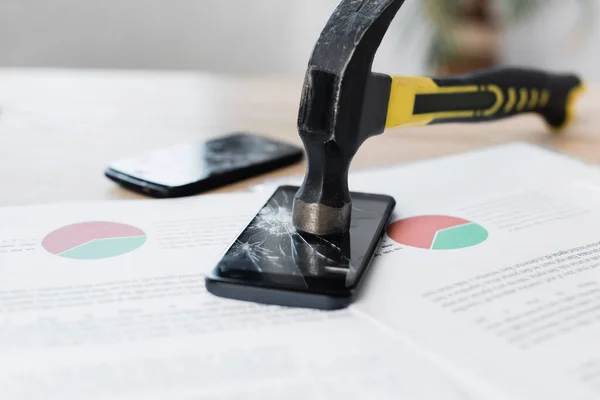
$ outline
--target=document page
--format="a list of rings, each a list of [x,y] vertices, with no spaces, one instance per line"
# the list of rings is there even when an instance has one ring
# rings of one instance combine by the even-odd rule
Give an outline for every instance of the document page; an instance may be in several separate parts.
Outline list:
[[[171,294],[161,299],[124,300],[119,307],[102,305],[68,310],[45,311],[30,319],[25,313],[11,316],[11,331],[5,331],[2,341],[3,358],[0,373],[0,391],[6,399],[54,398],[69,399],[258,399],[391,399],[403,398],[423,400],[437,398],[464,400],[469,398],[461,388],[416,355],[400,346],[395,340],[347,310],[334,313],[266,306],[217,298],[202,290],[201,276],[189,276],[188,293]]]
[[[489,383],[497,394],[509,399],[598,399],[600,391],[600,173],[595,169],[553,153],[525,145],[513,145],[467,155],[420,163],[385,173],[354,175],[351,190],[385,193],[394,196],[398,204],[374,262],[367,285],[355,307],[393,330],[454,373],[472,377],[473,381]]]
[[[0,287],[13,289],[21,285],[36,287],[83,283],[135,279],[170,273],[196,273],[210,269],[227,246],[251,219],[268,198],[268,194],[241,193],[228,195],[209,195],[183,199],[91,202],[0,208],[0,265],[2,276]]]
[[[268,194],[253,194],[210,195],[178,200],[123,201],[6,208],[0,210],[0,395],[2,399],[315,399],[435,399],[464,400],[472,398],[455,381],[374,324],[351,311],[327,312],[260,305],[215,297],[204,289],[204,276],[268,198]]]

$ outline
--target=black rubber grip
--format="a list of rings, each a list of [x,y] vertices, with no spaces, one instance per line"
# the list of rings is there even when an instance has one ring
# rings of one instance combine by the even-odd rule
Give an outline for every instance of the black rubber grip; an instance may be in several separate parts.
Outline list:
[[[492,121],[525,113],[536,113],[542,116],[548,124],[554,128],[560,128],[570,121],[573,113],[575,98],[583,87],[581,79],[574,74],[557,74],[522,68],[500,68],[483,70],[467,74],[449,77],[432,78],[440,90],[435,93],[416,94],[413,114],[439,114],[429,123],[460,122],[475,122]],[[472,115],[466,116],[469,111],[473,111]]]

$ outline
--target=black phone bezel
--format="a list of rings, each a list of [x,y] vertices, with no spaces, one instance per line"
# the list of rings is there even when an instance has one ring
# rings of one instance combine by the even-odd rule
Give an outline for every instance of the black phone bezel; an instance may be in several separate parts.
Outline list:
[[[304,156],[303,149],[288,143],[245,132],[235,132],[211,140],[224,140],[235,135],[244,135],[285,146],[289,148],[290,152],[264,161],[247,166],[224,171],[183,185],[171,186],[160,184],[119,171],[109,166],[105,168],[104,175],[109,179],[127,189],[135,192],[157,198],[170,198],[191,196],[212,190],[250,178],[265,174],[272,171],[295,164],[303,160]]]
[[[218,275],[217,270],[218,266],[212,269],[210,273],[205,276],[205,285],[208,291],[216,296],[258,303],[284,306],[332,310],[344,308],[351,304],[360,288],[371,266],[373,258],[388,225],[396,204],[395,199],[389,195],[351,192],[352,198],[364,198],[380,200],[386,204],[385,211],[365,254],[353,286],[342,285],[339,281],[307,277],[303,278],[310,283],[309,288],[301,289],[284,285],[275,287],[266,285],[265,281],[272,282],[274,277],[283,282],[287,276],[279,276],[272,274],[249,271],[240,274],[240,279],[225,278]],[[284,185],[278,187],[258,211],[262,210],[279,190],[299,190],[297,186]],[[247,229],[251,221],[236,235],[236,239]],[[223,254],[223,256],[230,250],[231,244]]]

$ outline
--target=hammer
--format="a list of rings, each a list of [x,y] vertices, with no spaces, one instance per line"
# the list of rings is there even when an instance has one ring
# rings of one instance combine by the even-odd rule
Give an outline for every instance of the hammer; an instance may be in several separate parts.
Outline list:
[[[581,80],[573,74],[557,74],[522,68],[493,68],[455,76],[434,78],[420,77],[399,77],[371,72],[372,64],[376,53],[391,22],[405,0],[342,0],[325,26],[313,50],[305,76],[298,117],[298,130],[306,152],[307,168],[303,182],[294,198],[292,216],[294,227],[299,231],[319,236],[346,234],[350,228],[352,204],[348,184],[348,174],[351,161],[365,140],[396,126],[420,126],[439,123],[485,122],[502,119],[525,113],[535,113],[542,117],[552,130],[561,130],[572,120],[575,98],[584,89]]]

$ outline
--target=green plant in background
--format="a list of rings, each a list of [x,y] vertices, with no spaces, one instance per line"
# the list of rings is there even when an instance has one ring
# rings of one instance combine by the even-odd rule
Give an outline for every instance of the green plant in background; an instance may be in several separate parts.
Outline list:
[[[464,20],[464,11],[466,0],[419,0],[421,4],[421,10],[434,27],[429,56],[429,64],[435,66],[446,63],[460,57],[457,38],[457,28]],[[498,21],[502,24],[502,28],[506,28],[510,25],[517,24],[527,20],[546,9],[566,0],[480,0],[488,10],[492,10]],[[596,0],[576,0],[579,5],[580,16],[579,23],[575,24],[573,32],[578,39],[593,26],[594,11]]]

